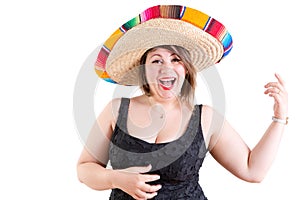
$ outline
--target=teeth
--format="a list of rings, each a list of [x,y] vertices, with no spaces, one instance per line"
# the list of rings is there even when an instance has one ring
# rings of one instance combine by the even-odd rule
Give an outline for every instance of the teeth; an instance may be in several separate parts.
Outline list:
[[[159,80],[163,81],[172,81],[176,79],[174,78],[163,78]]]
[[[172,81],[160,81],[163,85],[168,87],[172,86]]]
[[[167,79],[161,79],[159,80],[161,84],[162,84],[167,87],[171,87],[174,83],[175,82],[175,78],[171,78]]]

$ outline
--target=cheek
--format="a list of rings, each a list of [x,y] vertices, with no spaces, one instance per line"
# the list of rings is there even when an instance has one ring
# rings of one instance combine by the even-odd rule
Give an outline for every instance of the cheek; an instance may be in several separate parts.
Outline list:
[[[152,81],[156,80],[157,74],[158,74],[158,70],[154,67],[149,67],[147,68],[146,66],[145,73],[148,83],[154,82]]]
[[[179,76],[184,77],[185,77],[186,73],[186,68],[183,66],[177,66],[175,69],[176,72]]]

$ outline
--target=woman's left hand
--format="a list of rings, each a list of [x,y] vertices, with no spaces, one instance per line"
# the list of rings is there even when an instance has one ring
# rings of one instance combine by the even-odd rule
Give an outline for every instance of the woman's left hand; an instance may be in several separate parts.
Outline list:
[[[265,91],[264,93],[269,95],[269,96],[274,98],[274,116],[277,118],[282,119],[286,119],[286,118],[288,114],[288,94],[285,87],[285,83],[284,81],[279,74],[275,73],[275,77],[277,78],[278,82],[270,82],[265,85],[266,90]]]

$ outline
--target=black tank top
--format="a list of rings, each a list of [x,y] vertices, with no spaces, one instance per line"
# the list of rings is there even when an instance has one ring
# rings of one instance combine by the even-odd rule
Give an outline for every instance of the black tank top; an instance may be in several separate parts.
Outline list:
[[[161,184],[162,188],[158,191],[158,195],[152,198],[156,200],[207,200],[199,184],[199,170],[202,164],[207,151],[202,132],[201,123],[201,115],[202,105],[195,105],[195,106],[187,127],[183,135],[179,138],[173,141],[164,143],[149,143],[143,140],[130,135],[127,130],[128,108],[131,100],[127,98],[122,98],[118,116],[117,123],[112,136],[109,152],[109,158],[113,169],[122,169],[134,166],[146,166],[151,164],[152,170],[146,174],[156,174],[160,175],[160,179],[148,184]],[[134,200],[131,196],[119,189],[112,189],[110,200]]]

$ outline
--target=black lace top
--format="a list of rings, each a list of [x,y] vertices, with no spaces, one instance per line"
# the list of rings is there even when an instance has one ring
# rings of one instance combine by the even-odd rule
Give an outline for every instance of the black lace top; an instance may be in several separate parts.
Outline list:
[[[145,166],[151,164],[152,166],[152,170],[146,174],[156,174],[160,175],[160,179],[149,184],[161,184],[162,188],[158,191],[158,195],[152,199],[159,200],[207,200],[199,184],[199,170],[202,165],[205,155],[207,151],[202,133],[200,116],[202,105],[195,105],[194,110],[184,134],[179,138],[174,141],[165,143],[150,143],[135,137],[128,134],[127,127],[128,108],[130,103],[130,99],[122,98],[116,126],[112,136],[112,140],[109,151],[109,158],[113,169],[122,169],[134,166]],[[131,196],[119,189],[112,189],[110,200],[129,200],[133,199]]]

